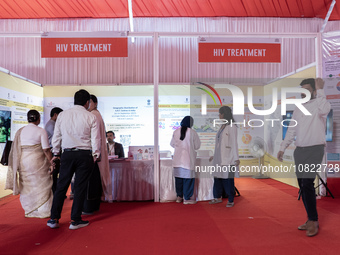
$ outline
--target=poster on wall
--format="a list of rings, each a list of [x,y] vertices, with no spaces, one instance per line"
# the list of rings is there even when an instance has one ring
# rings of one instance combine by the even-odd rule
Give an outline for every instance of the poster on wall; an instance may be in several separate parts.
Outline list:
[[[286,104],[286,112],[282,114],[281,111],[281,96],[278,92],[278,99],[277,106],[274,112],[267,116],[265,116],[265,127],[264,134],[265,140],[267,147],[267,153],[270,157],[275,159],[275,160],[281,144],[284,139],[287,132],[289,128],[290,122],[295,108],[294,104]],[[272,85],[271,84],[265,86],[266,93],[271,93],[264,96],[264,101],[265,109],[271,108],[273,104]],[[289,162],[293,162],[293,154],[295,147],[294,141],[286,148],[284,156],[284,160]],[[301,79],[288,79],[282,84],[290,84],[290,86],[295,87],[300,83]],[[291,95],[288,99],[294,99],[299,98],[299,95]]]
[[[237,138],[239,157],[245,165],[257,164],[259,160],[255,160],[254,156],[250,154],[249,148],[252,140],[256,138],[263,138],[264,130],[263,116],[255,116],[250,110],[247,103],[248,101],[247,86],[239,86],[228,84],[209,82],[209,83],[197,82],[191,86],[191,113],[195,120],[194,129],[198,132],[201,139],[201,150],[207,150],[211,151],[210,155],[214,155],[216,135],[224,120],[220,120],[219,109],[223,106],[227,106],[232,109],[234,119],[233,124],[227,123],[237,127]],[[263,109],[262,91],[262,86],[258,86],[254,90],[252,97],[253,106],[259,110]],[[236,98],[236,95],[243,95],[243,101]]]
[[[161,151],[171,151],[172,154],[174,150],[170,145],[170,142],[172,138],[173,132],[180,127],[180,124],[184,116],[190,115],[190,96],[188,93],[188,86],[176,85],[164,85],[159,87],[159,118],[158,122],[159,134],[159,145]]]
[[[115,132],[116,141],[123,144],[126,152],[129,146],[139,146],[152,145],[154,141],[154,111],[153,86],[83,86],[82,87],[98,97],[98,108],[103,118],[106,125],[106,130]],[[215,136],[220,126],[213,126],[213,120],[218,118],[218,110],[221,105],[215,105],[212,99],[208,101],[208,106],[210,114],[209,118],[206,118],[201,115],[201,100],[200,96],[196,97],[190,94],[190,85],[161,85],[159,88],[159,120],[158,124],[159,132],[159,145],[160,151],[169,151],[173,154],[173,149],[170,144],[173,133],[180,125],[181,121],[185,116],[190,115],[194,118],[194,123],[193,127],[199,134],[202,144],[200,150],[209,150],[213,156],[215,145]],[[45,105],[45,116],[46,122],[49,118],[49,113],[53,107],[59,107],[65,110],[73,106],[73,94],[81,88],[78,86],[68,86],[62,88],[58,86],[48,86],[44,87]],[[238,138],[240,146],[240,157],[243,159],[252,159],[248,151],[250,136],[258,136],[263,137],[263,128],[255,128],[249,127],[248,122],[252,125],[251,117],[247,108],[245,110],[246,114],[235,119],[242,124],[238,124]],[[224,95],[221,90],[221,103],[224,105],[232,106],[232,96]],[[254,99],[257,107],[261,105],[256,102],[260,101],[260,96],[255,96]]]
[[[0,155],[2,155],[2,151],[7,140],[13,140],[17,131],[18,130],[28,124],[27,119],[27,112],[32,109],[37,110],[41,115],[41,122],[40,127],[43,127],[44,118],[43,115],[43,88],[37,85],[12,77],[9,75],[4,73],[0,73],[0,146]]]
[[[91,94],[96,96],[98,100],[98,110],[102,115],[107,131],[113,131],[115,134],[115,142],[122,143],[127,157],[128,146],[149,145],[153,145],[153,90],[152,86],[128,86],[124,87],[110,86],[83,86],[79,89],[79,86],[68,86],[62,88],[58,86],[49,86],[44,88],[45,102],[45,118],[47,119],[51,110],[55,107],[59,107],[65,110],[73,107],[74,103],[73,94],[80,89],[85,89]]]
[[[7,116],[11,115],[10,116],[11,122],[10,130],[11,130],[9,138],[13,141],[16,131],[27,124],[27,112],[32,109],[37,110],[41,115],[41,124],[44,121],[43,116],[43,98],[41,97],[30,95],[20,92],[5,88],[0,86],[0,94],[8,96],[5,98],[0,98],[0,109],[4,115],[9,112]]]
[[[115,134],[115,141],[121,143],[124,148],[126,158],[130,146],[150,146],[154,144],[154,110],[153,85],[136,85],[134,86],[67,86],[62,87],[56,86],[48,86],[44,87],[45,104],[45,119],[48,120],[50,112],[53,107],[59,107],[64,110],[73,107],[73,96],[76,91],[80,89],[86,89],[89,93],[97,96],[98,102],[98,109],[102,116],[106,126],[106,131],[113,131]],[[159,132],[159,149],[174,152],[170,144],[173,132],[180,127],[180,123],[183,117],[190,114],[190,105],[189,88],[184,85],[161,85],[159,88],[159,120],[158,124]]]
[[[339,51],[340,43],[340,32],[332,32],[323,34],[322,41],[322,46],[323,76],[325,80],[325,84],[324,88],[327,100],[330,102],[332,108],[331,115],[328,116],[327,121],[327,126],[329,134],[327,138],[327,145],[326,149],[327,153],[327,161],[329,165],[335,165],[340,164],[340,49]],[[329,171],[328,176],[333,176],[340,177],[340,173],[335,171]]]

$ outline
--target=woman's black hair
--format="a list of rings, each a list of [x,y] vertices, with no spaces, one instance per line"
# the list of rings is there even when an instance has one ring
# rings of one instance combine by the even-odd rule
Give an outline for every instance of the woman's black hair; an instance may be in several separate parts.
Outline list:
[[[234,117],[233,119],[232,109],[230,107],[226,106],[223,106],[219,109],[219,113],[223,115],[223,119],[227,120],[228,121],[227,125],[229,125],[232,123],[230,122],[235,122]]]
[[[97,97],[95,95],[91,94],[90,96],[90,100],[91,98],[93,102],[96,103],[98,102]]]
[[[29,123],[35,122],[39,120],[40,116],[39,112],[35,110],[32,110],[28,111],[27,115],[27,119]]]
[[[184,140],[188,126],[190,129],[193,125],[194,121],[192,117],[190,116],[185,116],[182,120],[180,126],[181,124],[181,133],[180,140]]]

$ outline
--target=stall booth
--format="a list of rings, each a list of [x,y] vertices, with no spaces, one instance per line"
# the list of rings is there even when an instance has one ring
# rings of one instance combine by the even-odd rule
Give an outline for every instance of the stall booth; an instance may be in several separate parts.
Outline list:
[[[43,115],[41,127],[46,123],[51,109],[56,106],[65,109],[73,106],[73,93],[82,87],[98,97],[98,106],[106,125],[106,130],[114,131],[118,142],[122,143],[127,156],[130,146],[153,146],[153,158],[128,158],[124,160],[110,160],[113,187],[112,194],[116,201],[137,200],[174,201],[174,189],[171,156],[173,150],[169,144],[173,131],[179,127],[180,120],[187,115],[193,115],[196,124],[193,128],[199,133],[202,143],[200,150],[210,151],[213,155],[216,129],[212,124],[221,105],[228,105],[235,108],[239,101],[235,100],[232,88],[236,87],[244,97],[242,113],[237,115],[237,121],[248,125],[240,125],[238,138],[240,159],[243,166],[274,165],[279,164],[275,157],[284,132],[284,125],[279,125],[272,128],[268,119],[273,118],[281,120],[289,118],[288,114],[292,109],[288,107],[286,113],[282,114],[279,107],[268,116],[257,116],[256,111],[272,107],[274,91],[278,94],[277,101],[281,100],[280,87],[297,87],[302,79],[322,76],[326,81],[325,88],[328,100],[332,100],[333,113],[329,118],[328,135],[333,134],[328,143],[327,159],[334,167],[339,161],[338,131],[330,127],[338,126],[339,117],[338,104],[339,94],[337,55],[321,51],[323,44],[330,43],[337,46],[339,35],[316,32],[300,21],[282,20],[285,31],[273,28],[268,20],[257,19],[256,24],[260,32],[255,35],[249,31],[247,22],[239,27],[232,26],[232,19],[226,18],[208,22],[207,27],[215,27],[215,32],[204,29],[178,31],[178,27],[191,26],[202,19],[173,20],[174,27],[165,32],[160,21],[153,19],[152,29],[159,32],[127,32],[128,23],[117,20],[89,20],[87,24],[97,28],[90,32],[69,31],[75,21],[57,20],[60,26],[52,28],[43,20],[31,21],[38,26],[30,26],[27,37],[13,34],[11,41],[18,42],[22,40],[40,56],[33,56],[37,64],[43,63],[47,71],[43,74],[34,74],[29,77],[43,83],[38,85],[26,80],[30,85],[21,85],[14,80],[12,70],[3,68],[0,73],[1,105],[0,110],[11,112],[10,140],[14,138],[16,130],[26,124],[24,117],[28,109],[38,109]],[[198,172],[195,193],[198,201],[211,199],[212,177]],[[250,146],[255,138],[266,143],[265,154],[259,158],[251,154]],[[273,173],[260,173],[297,187],[294,172],[284,176]],[[0,65],[11,67],[19,60],[13,53],[13,58],[8,58],[6,63],[0,61]],[[199,156],[196,164],[208,166],[210,162],[206,156]],[[284,163],[291,164],[294,147],[290,147]],[[259,172],[244,171],[240,176],[253,176]],[[21,44],[12,43],[13,47],[10,51],[20,51]],[[101,31],[108,24],[117,31]],[[311,27],[321,26],[322,22],[313,20]],[[162,158],[161,151],[170,151],[170,155]],[[36,27],[43,27],[45,32],[36,31]],[[84,36],[89,40],[85,50]],[[21,75],[14,79],[25,80]],[[330,29],[340,29],[334,24]],[[209,116],[202,114],[205,109]],[[59,77],[56,73],[66,73]],[[5,46],[10,42],[4,39]],[[1,142],[1,155],[4,146]],[[252,87],[252,95],[248,94]]]

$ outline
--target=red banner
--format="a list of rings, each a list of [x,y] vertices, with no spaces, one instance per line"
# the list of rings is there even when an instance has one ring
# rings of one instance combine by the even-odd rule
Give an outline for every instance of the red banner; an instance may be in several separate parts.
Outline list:
[[[95,57],[99,58],[108,57],[128,57],[128,42],[127,38],[41,38],[41,58],[73,58],[88,57],[86,58]]]
[[[199,62],[240,62],[263,63],[281,63],[281,43],[216,43],[206,42],[204,43],[199,43]]]

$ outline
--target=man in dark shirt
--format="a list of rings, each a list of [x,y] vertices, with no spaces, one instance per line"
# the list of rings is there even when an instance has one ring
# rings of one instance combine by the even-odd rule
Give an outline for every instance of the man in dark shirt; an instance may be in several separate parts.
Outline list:
[[[108,155],[118,155],[119,158],[124,158],[124,150],[122,144],[118,143],[114,141],[115,137],[115,135],[113,131],[108,131],[107,133],[106,131],[107,143]]]
[[[59,113],[63,111],[62,109],[58,107],[55,107],[51,110],[50,115],[50,119],[45,125],[45,129],[48,135],[49,143],[52,151],[52,139],[54,132],[55,124],[58,117]],[[59,172],[60,165],[60,161],[58,160],[56,160],[54,170],[52,176],[53,174],[53,182],[52,189],[53,193],[54,193],[56,189]]]

